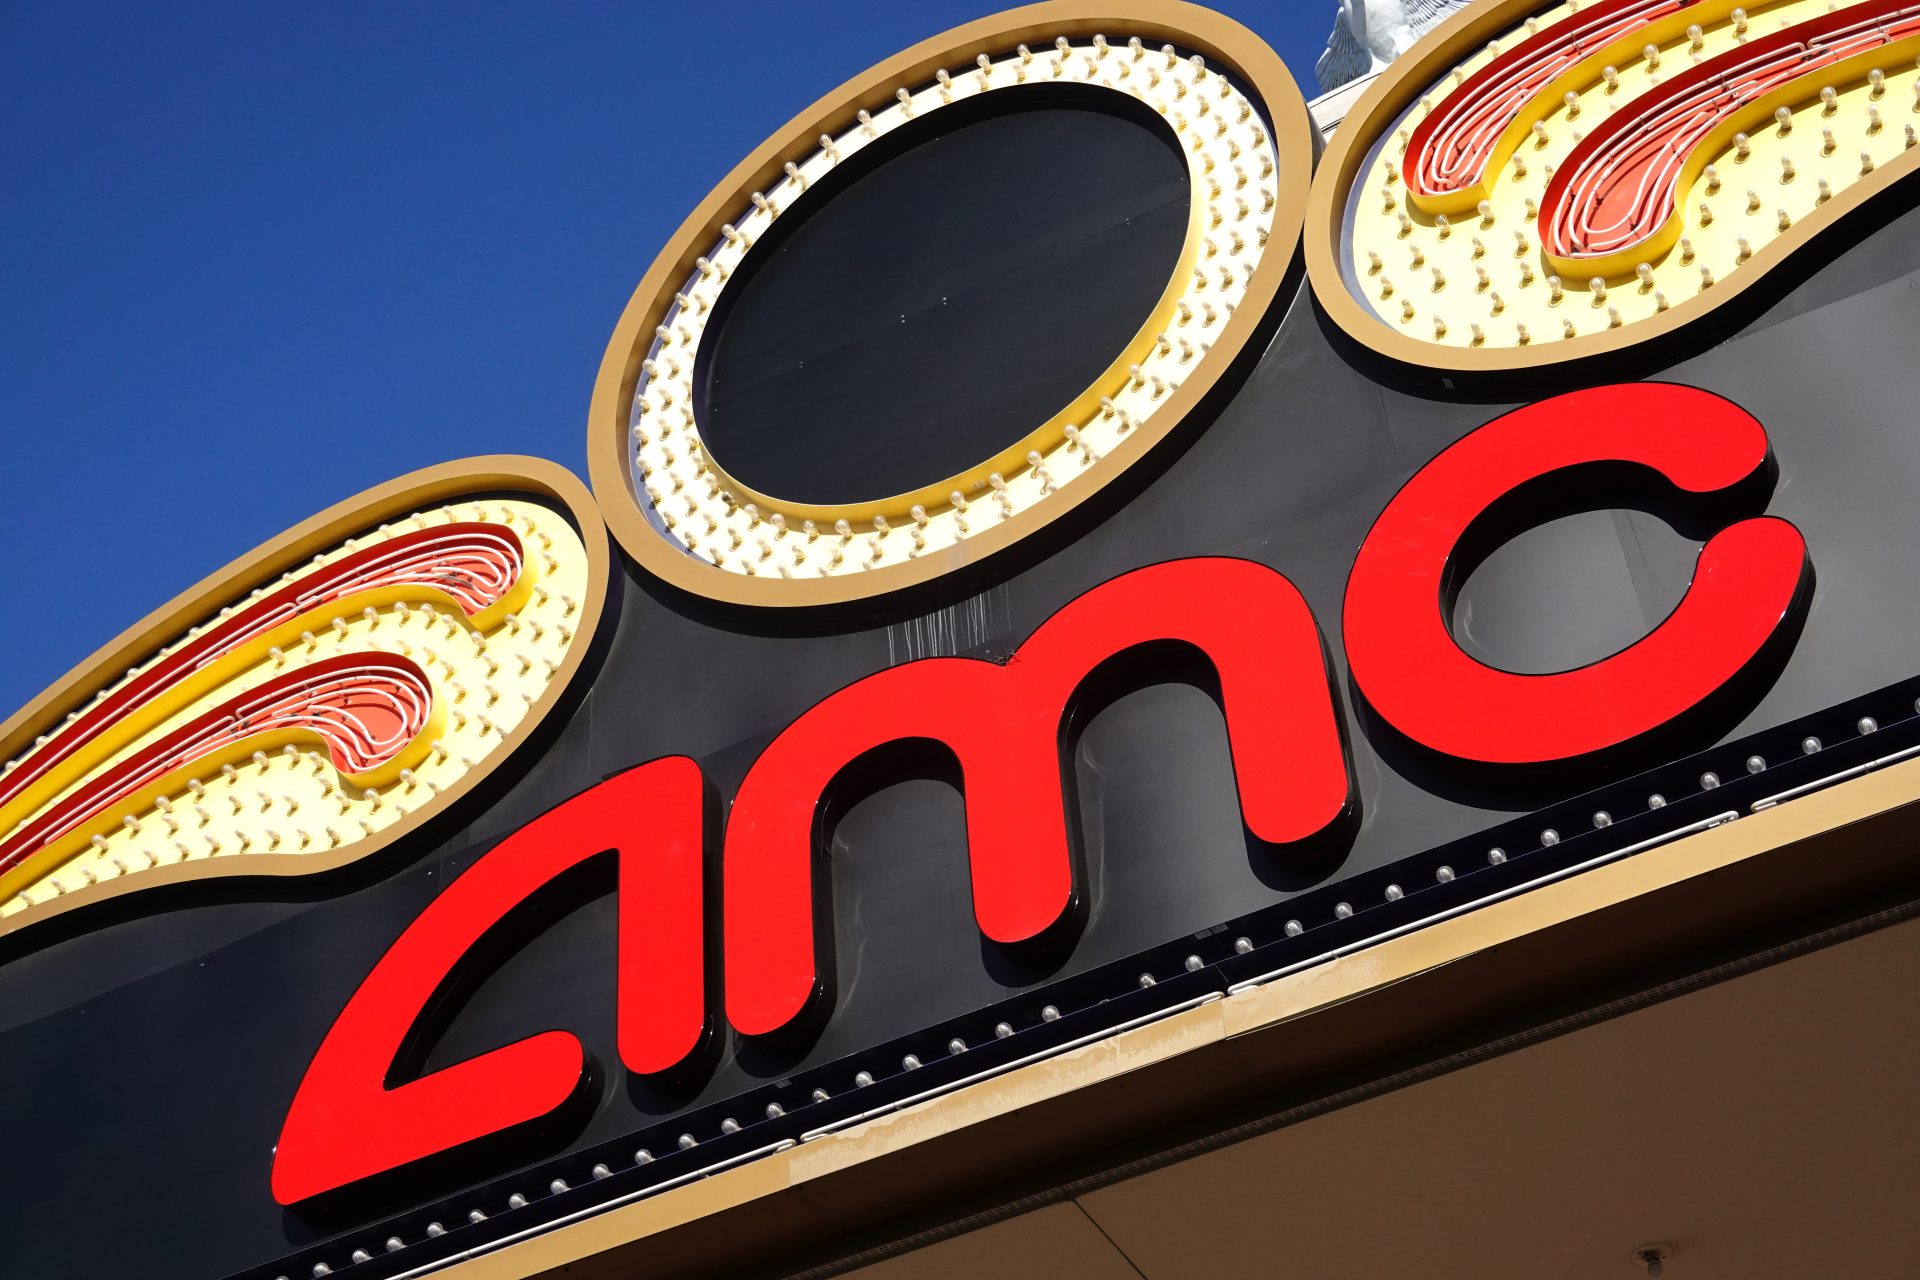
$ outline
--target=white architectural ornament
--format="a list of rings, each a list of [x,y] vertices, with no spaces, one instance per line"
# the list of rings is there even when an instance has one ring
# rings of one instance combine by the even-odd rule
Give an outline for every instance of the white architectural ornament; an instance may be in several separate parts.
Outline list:
[[[1337,19],[1326,48],[1314,68],[1322,93],[1328,93],[1351,81],[1378,72],[1413,45],[1424,34],[1466,4],[1468,0],[1339,0]]]

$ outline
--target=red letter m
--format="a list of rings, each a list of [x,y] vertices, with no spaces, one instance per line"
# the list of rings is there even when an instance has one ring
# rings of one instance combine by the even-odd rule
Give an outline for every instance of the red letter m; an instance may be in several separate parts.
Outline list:
[[[1293,844],[1328,827],[1350,807],[1349,773],[1319,631],[1303,598],[1283,575],[1250,561],[1196,557],[1129,572],[1076,599],[1043,624],[1004,666],[971,658],[931,658],[889,669],[842,689],[794,721],[758,758],[738,791],[728,823],[723,861],[728,1017],[742,1034],[765,1034],[789,1024],[807,1008],[821,985],[814,932],[814,871],[821,798],[842,771],[869,752],[897,743],[931,739],[949,749],[961,767],[975,915],[982,933],[1001,944],[1031,940],[1062,918],[1073,900],[1073,874],[1064,807],[1062,736],[1070,706],[1095,668],[1139,645],[1178,643],[1200,651],[1217,675],[1244,822],[1255,837],[1270,844]]]

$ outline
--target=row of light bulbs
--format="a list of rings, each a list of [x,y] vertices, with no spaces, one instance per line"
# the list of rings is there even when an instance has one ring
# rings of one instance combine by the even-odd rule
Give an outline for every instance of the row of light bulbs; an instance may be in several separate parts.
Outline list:
[[[1843,188],[1920,142],[1920,77],[1902,94],[1889,84],[1901,69],[1874,69],[1856,86],[1868,99],[1862,112],[1844,120],[1838,115],[1849,86],[1822,85],[1799,110],[1780,107],[1766,130],[1770,146],[1802,132],[1810,141],[1777,158],[1780,170],[1767,179],[1740,168],[1756,162],[1760,132],[1736,134],[1727,152],[1701,173],[1686,216],[1690,232],[1655,261],[1639,263],[1624,283],[1593,276],[1585,281],[1586,307],[1561,311],[1575,287],[1541,264],[1532,232],[1540,212],[1533,195],[1521,195],[1525,222],[1505,249],[1494,232],[1503,214],[1487,199],[1464,218],[1419,220],[1408,213],[1396,157],[1381,157],[1378,205],[1408,249],[1406,269],[1416,277],[1396,279],[1382,249],[1355,244],[1355,269],[1369,304],[1385,319],[1424,339],[1468,345],[1522,345],[1601,332],[1660,313],[1686,297],[1705,291]],[[1508,176],[1517,183],[1530,177],[1529,153],[1541,179],[1551,180],[1555,163],[1541,152],[1562,152],[1585,136],[1575,121],[1596,108],[1593,97],[1567,91],[1555,125],[1539,121],[1509,161]],[[1692,63],[1714,55],[1716,38],[1729,45],[1746,43],[1754,28],[1745,11],[1736,9],[1721,29],[1709,32],[1695,23],[1668,53],[1684,52]],[[1636,95],[1625,93],[1618,68],[1605,67],[1598,88],[1599,106],[1610,114]],[[1663,51],[1649,44],[1635,68],[1657,83]],[[1741,221],[1748,228],[1733,237],[1700,234],[1724,218]],[[1427,259],[1451,238],[1457,242],[1446,266]],[[1390,152],[1405,156],[1411,127],[1399,129]],[[1452,71],[1452,84],[1462,83],[1480,57]],[[1464,267],[1456,246],[1463,232],[1471,249]],[[1783,29],[1805,18],[1792,12],[1779,20]],[[1433,107],[1430,96],[1416,105],[1415,114]],[[1846,139],[1849,123],[1859,136]],[[1494,41],[1484,57],[1498,54]],[[1817,106],[1818,120],[1804,117]]]

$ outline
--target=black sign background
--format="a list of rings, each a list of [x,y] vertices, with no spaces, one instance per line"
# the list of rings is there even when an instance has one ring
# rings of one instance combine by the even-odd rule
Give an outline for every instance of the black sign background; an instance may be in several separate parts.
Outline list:
[[[0,1198],[11,1275],[215,1277],[261,1267],[325,1237],[379,1240],[378,1224],[413,1198],[318,1218],[281,1210],[267,1192],[272,1144],[304,1065],[354,986],[418,910],[495,839],[612,771],[666,753],[694,756],[725,799],[771,736],[819,697],[888,665],[943,653],[1002,657],[1065,601],[1128,569],[1181,556],[1222,553],[1261,561],[1289,575],[1310,602],[1335,656],[1364,819],[1344,860],[1290,866],[1250,855],[1240,827],[1219,712],[1201,691],[1178,684],[1123,697],[1088,728],[1074,761],[1092,908],[1078,942],[1050,980],[1193,934],[1314,885],[1388,863],[1596,785],[1596,776],[1548,790],[1503,789],[1400,759],[1356,706],[1340,658],[1340,601],[1354,550],[1386,501],[1414,470],[1452,441],[1509,406],[1392,389],[1329,339],[1303,287],[1240,388],[1129,504],[1010,576],[985,578],[966,598],[877,623],[779,636],[670,598],[629,568],[598,680],[541,753],[506,771],[491,807],[378,863],[301,889],[311,900],[270,900],[281,888],[223,886],[219,897],[24,942],[0,965],[0,1096],[6,1099]],[[1920,213],[1908,213],[1858,239],[1725,343],[1664,368],[1649,354],[1623,373],[1704,387],[1738,401],[1767,425],[1781,468],[1771,512],[1797,522],[1809,541],[1818,587],[1804,632],[1784,670],[1741,721],[1708,726],[1723,741],[1820,710],[1920,671],[1920,450],[1912,438],[1920,387]],[[905,781],[862,804],[841,824],[832,850],[838,987],[834,1016],[803,1057],[749,1071],[726,1052],[693,1097],[667,1098],[604,1071],[590,1118],[517,1164],[474,1164],[415,1196],[440,1195],[578,1150],[1002,999],[1024,984],[982,946],[971,918],[959,797],[944,781]],[[1645,633],[1678,601],[1697,551],[1652,512],[1589,512],[1542,526],[1498,551],[1466,585],[1461,632],[1490,661],[1536,671],[1591,661]],[[600,1064],[614,1065],[612,899],[574,910],[492,977],[450,1027],[431,1057],[437,1066],[553,1025],[579,1032]],[[1698,738],[1670,744],[1675,757],[1709,744]]]

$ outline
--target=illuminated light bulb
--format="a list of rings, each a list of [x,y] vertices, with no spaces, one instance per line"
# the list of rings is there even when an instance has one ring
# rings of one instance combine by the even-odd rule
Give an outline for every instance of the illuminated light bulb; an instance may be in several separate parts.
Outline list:
[[[1643,292],[1652,286],[1652,269],[1650,264],[1643,262],[1636,265],[1635,274],[1640,283]]]
[[[1711,225],[1714,219],[1714,215],[1710,206],[1704,200],[1699,207],[1699,222],[1703,227]]]
[[[1607,87],[1607,92],[1611,93],[1619,88],[1619,78],[1616,68],[1610,64],[1602,68],[1602,75]]]
[[[1444,240],[1450,236],[1450,220],[1443,214],[1436,214],[1435,221],[1439,238]]]
[[[1874,168],[1874,162],[1870,153],[1863,150],[1860,154],[1860,167],[1859,172],[1863,176],[1871,172]]]
[[[1690,51],[1697,52],[1704,46],[1704,33],[1702,27],[1698,24],[1690,24],[1686,31],[1689,42]]]
[[[1535,140],[1536,148],[1543,148],[1549,145],[1550,138],[1543,122],[1535,121],[1531,127],[1531,132]]]
[[[1577,119],[1580,110],[1578,94],[1570,90],[1563,94],[1562,102],[1566,110],[1567,119]]]
[[[1751,153],[1751,145],[1747,134],[1743,132],[1736,132],[1733,139],[1735,146],[1737,160],[1742,161],[1748,159]]]
[[[1607,286],[1603,277],[1597,276],[1590,278],[1588,284],[1590,291],[1593,295],[1593,304],[1597,306],[1605,302],[1607,294]]]
[[[1778,231],[1783,232],[1787,231],[1791,225],[1791,219],[1787,210],[1784,208],[1777,210],[1777,227]]]
[[[1666,295],[1661,290],[1655,290],[1653,295],[1655,308],[1656,312],[1662,312],[1666,310],[1669,304]]]
[[[999,472],[989,474],[989,482],[995,492],[996,498],[1004,515],[1010,516],[1013,512],[1012,500],[1007,488],[1006,482]]]
[[[1477,205],[1477,210],[1483,226],[1491,226],[1494,220],[1494,212],[1490,201],[1482,199]]]
[[[1563,299],[1563,283],[1558,275],[1550,274],[1546,278],[1550,299],[1550,304],[1557,304]]]

